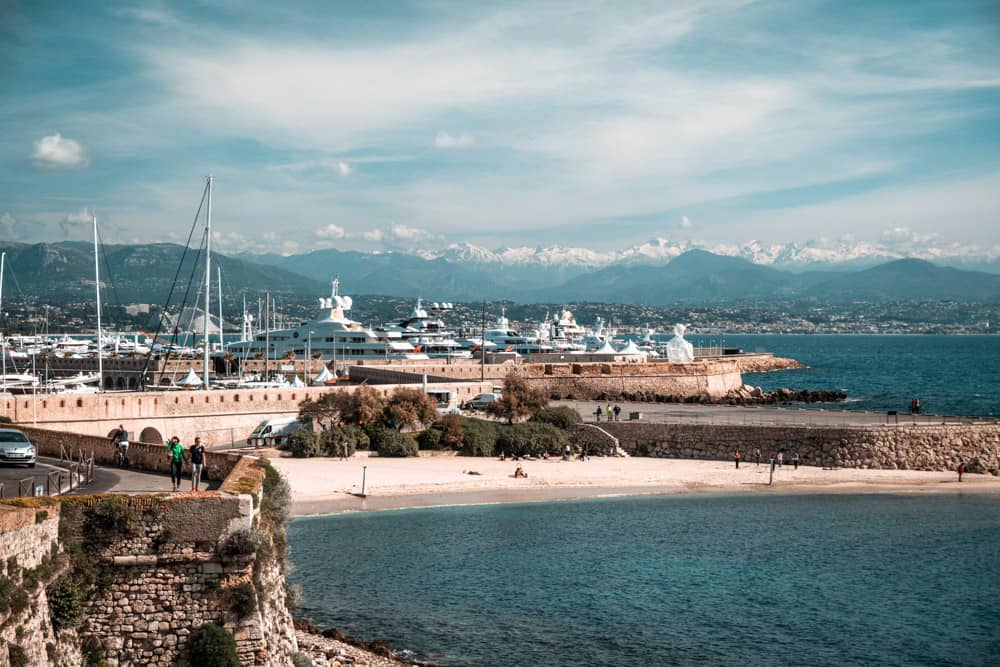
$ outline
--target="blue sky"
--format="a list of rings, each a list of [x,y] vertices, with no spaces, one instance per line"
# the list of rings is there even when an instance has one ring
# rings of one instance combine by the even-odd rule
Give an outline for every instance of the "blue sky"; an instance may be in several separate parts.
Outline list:
[[[87,216],[96,209],[110,243],[185,239],[207,173],[216,176],[214,216],[218,245],[223,250],[295,252],[317,248],[418,249],[465,241],[485,246],[558,244],[595,248],[622,247],[656,237],[697,242],[839,240],[956,243],[1000,251],[1000,6],[995,2],[644,2],[487,4],[458,2],[282,3],[70,3],[5,1],[0,10],[0,235],[20,242],[85,237]]]

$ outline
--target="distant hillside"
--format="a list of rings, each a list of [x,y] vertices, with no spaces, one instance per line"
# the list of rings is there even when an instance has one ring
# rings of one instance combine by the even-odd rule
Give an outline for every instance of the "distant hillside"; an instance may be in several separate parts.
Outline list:
[[[891,300],[948,300],[974,302],[1000,302],[1000,275],[937,266],[925,260],[913,259],[901,259],[853,273],[841,274],[835,279],[822,282],[804,290],[806,294],[822,299],[874,301]]]
[[[51,244],[0,244],[0,250],[6,252],[5,293],[10,294],[20,292],[53,302],[67,302],[92,299],[94,270],[93,248],[90,244],[68,242]],[[164,303],[183,255],[183,247],[175,244],[106,245],[101,263],[101,280],[105,287],[105,301]],[[213,253],[213,280],[216,267],[221,267],[224,293],[268,291],[275,293],[302,296],[325,294],[329,288],[319,283],[276,267],[269,267]],[[195,292],[203,283],[203,259],[194,267],[195,253],[189,252],[180,271],[174,297],[175,304],[181,299],[189,281],[193,283],[189,301],[193,302]]]

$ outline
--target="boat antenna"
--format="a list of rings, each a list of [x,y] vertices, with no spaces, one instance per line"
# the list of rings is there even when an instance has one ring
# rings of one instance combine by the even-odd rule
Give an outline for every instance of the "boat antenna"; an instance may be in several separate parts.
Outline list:
[[[96,300],[97,324],[97,344],[99,387],[99,391],[103,391],[103,385],[104,383],[103,374],[102,331],[101,316],[101,305],[100,288],[99,265],[98,231],[96,213],[92,215],[93,226],[94,248],[95,276]]]

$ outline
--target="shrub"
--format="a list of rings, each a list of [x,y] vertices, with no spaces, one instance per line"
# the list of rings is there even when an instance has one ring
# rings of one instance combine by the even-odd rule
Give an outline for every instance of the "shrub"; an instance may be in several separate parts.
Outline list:
[[[333,427],[324,431],[320,435],[320,446],[324,455],[329,456],[342,456],[351,457],[359,449],[368,449],[370,442],[368,437],[362,429],[352,424],[340,427]]]
[[[293,457],[302,458],[306,458],[318,456],[321,452],[319,439],[310,429],[299,429],[290,435],[287,440],[284,448],[291,452]]]
[[[78,626],[84,617],[84,604],[86,597],[86,585],[80,577],[68,575],[60,578],[48,588],[47,595],[50,615],[52,623],[56,631],[65,628],[74,628]]]
[[[265,459],[261,459],[260,464],[264,469],[265,473],[262,486],[263,496],[261,503],[261,510],[264,516],[275,526],[280,526],[287,522],[290,502],[290,488],[286,479]]]
[[[315,662],[306,654],[300,652],[294,654],[292,658],[292,663],[293,667],[315,667]]]
[[[419,433],[416,438],[420,450],[435,450],[439,449],[441,444],[442,432],[436,427],[429,428]]]
[[[467,456],[495,456],[497,449],[497,439],[498,425],[493,422],[465,417],[462,422],[463,427],[461,453]]]
[[[520,424],[509,425],[500,429],[497,440],[497,448],[511,456],[522,456],[526,455],[539,456],[546,452],[553,454],[560,454],[564,452],[569,440],[568,433],[550,424],[529,422]]]
[[[86,514],[90,528],[132,536],[138,528],[139,511],[127,504],[127,497],[123,499],[118,497],[105,497],[90,508]]]
[[[573,408],[566,406],[559,406],[557,407],[544,407],[535,411],[530,421],[540,423],[550,424],[558,428],[566,430],[574,425],[583,422],[580,414]]]
[[[253,529],[247,528],[243,528],[233,533],[219,546],[218,551],[221,556],[247,555],[256,552],[259,546],[260,541],[258,535]]]
[[[438,415],[435,401],[420,389],[408,389],[404,388],[395,390],[384,408],[384,416],[386,423],[398,430],[414,426],[419,423],[426,424],[432,423]]]
[[[372,447],[383,457],[409,457],[418,455],[418,446],[416,440],[410,435],[386,428],[382,428],[373,431],[371,438]]]
[[[253,613],[257,608],[257,601],[255,587],[249,582],[243,582],[239,584],[226,589],[226,600],[229,606],[239,619],[243,619]]]
[[[189,642],[190,652],[190,664],[202,667],[241,667],[237,654],[236,643],[232,635],[222,627],[212,623],[206,623],[198,628],[191,634]]]
[[[8,416],[4,415],[0,417],[0,423],[7,424],[12,424],[13,422],[12,418]]]
[[[445,416],[441,421],[441,431],[440,447],[443,449],[456,450],[462,448],[464,433],[464,421],[462,417],[458,415],[451,414]]]

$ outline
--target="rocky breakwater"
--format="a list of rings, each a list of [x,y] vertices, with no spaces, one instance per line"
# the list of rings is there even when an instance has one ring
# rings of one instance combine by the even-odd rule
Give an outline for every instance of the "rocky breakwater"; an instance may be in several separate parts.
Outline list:
[[[741,373],[758,373],[794,369],[806,368],[805,365],[794,359],[790,358],[776,357],[768,353],[755,354],[735,355],[725,358],[732,359],[735,364]]]
[[[738,405],[775,405],[799,403],[838,402],[845,400],[847,396],[843,392],[823,390],[798,390],[787,388],[781,388],[771,391],[765,391],[759,387],[744,385],[738,389],[730,392],[724,398],[712,402],[721,404]]]
[[[797,452],[803,464],[853,468],[952,471],[962,462],[971,473],[1000,474],[1000,423],[947,425],[830,426],[794,425],[775,426],[741,425],[671,424],[621,422],[601,425],[608,435],[603,435],[592,429],[577,429],[575,436],[577,444],[584,445],[595,438],[594,447],[607,445],[608,436],[616,438],[624,450],[635,456],[721,460],[730,461],[736,449],[746,453],[760,447],[765,460],[783,451],[787,457]]]

